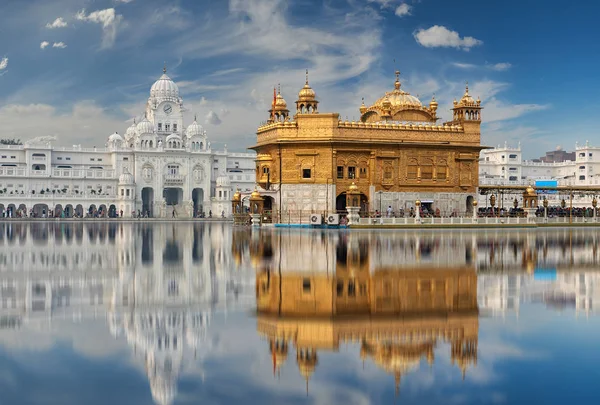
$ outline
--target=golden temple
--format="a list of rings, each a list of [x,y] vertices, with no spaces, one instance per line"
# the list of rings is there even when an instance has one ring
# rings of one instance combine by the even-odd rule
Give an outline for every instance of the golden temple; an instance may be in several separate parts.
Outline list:
[[[478,185],[478,160],[480,149],[481,101],[472,99],[467,86],[462,97],[453,103],[451,121],[439,124],[438,103],[433,97],[428,105],[423,105],[419,99],[404,90],[397,71],[393,89],[368,106],[363,103],[360,107],[360,121],[343,120],[338,113],[319,112],[317,95],[310,85],[307,72],[305,84],[298,93],[295,115],[291,116],[286,102],[279,90],[274,96],[268,121],[257,129],[257,143],[250,148],[257,152],[256,179],[265,198],[265,209],[286,212],[313,212],[328,213],[345,210],[345,193],[353,182],[361,193],[361,211],[373,211],[380,209],[382,198],[394,210],[409,210],[417,199],[421,199],[425,208],[446,213],[471,212]]]

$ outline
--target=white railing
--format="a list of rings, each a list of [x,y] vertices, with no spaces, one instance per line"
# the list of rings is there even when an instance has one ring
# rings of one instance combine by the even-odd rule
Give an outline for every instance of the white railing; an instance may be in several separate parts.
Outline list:
[[[26,169],[22,168],[10,167],[0,167],[0,176],[25,176]]]
[[[587,223],[592,224],[596,223],[600,226],[600,219],[591,217],[565,217],[551,217],[553,218],[536,217],[531,219],[524,217],[478,217],[476,223],[472,217],[429,217],[420,219],[420,225],[470,225],[478,224],[497,225],[525,225],[542,224],[546,223],[551,224],[562,224],[567,225],[571,223],[576,224],[582,224]],[[406,217],[404,218],[360,218],[359,225],[419,225],[414,217]]]
[[[176,174],[165,174],[163,177],[165,185],[168,184],[174,184],[181,185],[184,183],[186,175]]]
[[[106,195],[82,194],[61,193],[59,194],[46,193],[42,194],[38,193],[34,194],[16,194],[4,193],[0,195],[0,200],[2,200],[4,205],[7,204],[3,201],[12,200],[22,201],[39,200],[114,200],[118,197],[114,194]]]
[[[32,170],[30,173],[31,176],[46,176],[50,174],[45,171],[47,170]]]

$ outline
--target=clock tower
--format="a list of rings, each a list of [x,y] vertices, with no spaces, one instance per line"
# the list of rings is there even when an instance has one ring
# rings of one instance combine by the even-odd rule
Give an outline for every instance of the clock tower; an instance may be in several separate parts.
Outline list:
[[[183,113],[184,111],[183,102],[179,95],[179,91],[178,87],[170,78],[166,73],[166,66],[163,70],[163,74],[152,86],[146,108],[146,115],[148,119],[153,125],[159,139],[164,141],[167,136],[174,133],[181,135],[183,134]]]

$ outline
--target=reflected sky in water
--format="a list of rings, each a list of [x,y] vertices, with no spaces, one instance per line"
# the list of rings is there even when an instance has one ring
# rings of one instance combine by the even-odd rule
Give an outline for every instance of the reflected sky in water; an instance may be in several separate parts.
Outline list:
[[[600,347],[598,342],[600,294],[597,231],[582,229],[558,229],[527,231],[441,231],[416,233],[409,231],[349,231],[253,230],[222,224],[0,223],[0,388],[3,404],[167,404],[284,403],[297,404],[466,403],[471,404],[592,402],[596,397],[595,380]]]

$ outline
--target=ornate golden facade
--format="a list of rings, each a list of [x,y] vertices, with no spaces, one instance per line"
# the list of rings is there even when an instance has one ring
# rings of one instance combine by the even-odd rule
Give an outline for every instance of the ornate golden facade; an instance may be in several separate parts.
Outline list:
[[[375,194],[379,192],[388,193],[388,199],[394,203],[394,209],[407,209],[420,194],[431,199],[433,209],[463,211],[467,209],[467,198],[475,195],[478,185],[478,161],[480,149],[481,102],[471,97],[467,87],[460,101],[454,101],[452,121],[438,125],[437,102],[434,97],[427,107],[422,105],[419,99],[402,90],[397,71],[394,88],[368,107],[364,104],[360,107],[360,121],[343,121],[338,113],[319,113],[316,96],[307,79],[304,87],[300,90],[296,104],[296,113],[292,118],[280,91],[274,98],[268,122],[258,128],[256,145],[251,148],[257,152],[256,175],[257,182],[273,198],[273,202],[284,211],[295,210],[333,211],[345,208],[341,198],[352,182],[356,183],[363,196],[363,208],[374,211]]]

